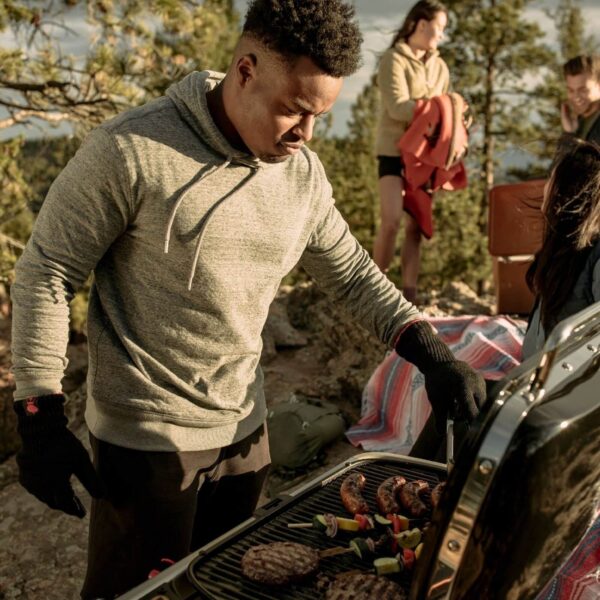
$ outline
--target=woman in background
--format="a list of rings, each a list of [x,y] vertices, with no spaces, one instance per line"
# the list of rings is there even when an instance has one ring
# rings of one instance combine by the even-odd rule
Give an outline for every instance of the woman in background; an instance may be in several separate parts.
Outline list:
[[[547,336],[558,322],[600,300],[600,146],[594,143],[574,141],[567,151],[558,159],[546,187],[542,209],[546,222],[543,244],[527,274],[528,285],[536,295],[536,302],[523,343],[523,360],[542,349]],[[565,600],[573,598],[596,597],[600,589],[597,567],[600,562],[600,517],[598,517],[568,560],[536,600]]]
[[[430,98],[447,93],[449,86],[449,73],[447,65],[438,54],[437,47],[443,37],[447,21],[447,8],[437,0],[420,0],[411,8],[390,47],[381,57],[377,79],[382,101],[376,141],[376,152],[378,161],[381,225],[375,240],[373,256],[375,263],[386,273],[395,254],[396,238],[400,227],[403,208],[403,167],[399,151],[396,145],[412,119],[416,100]],[[405,236],[401,254],[403,294],[410,301],[415,303],[420,259],[421,232],[415,220],[408,213],[406,217]]]
[[[543,244],[527,274],[527,282],[537,299],[523,343],[523,360],[542,348],[548,334],[559,321],[600,300],[600,146],[587,142],[574,142],[568,151],[559,158],[547,184],[542,209],[546,222]]]

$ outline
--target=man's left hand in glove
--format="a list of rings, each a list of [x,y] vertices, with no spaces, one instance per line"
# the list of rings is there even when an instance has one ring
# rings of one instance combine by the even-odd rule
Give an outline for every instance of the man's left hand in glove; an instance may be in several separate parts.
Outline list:
[[[434,332],[431,326],[425,321],[415,321],[407,326],[398,339],[395,348],[399,355],[415,365],[425,376],[425,386],[435,419],[436,429],[442,435],[445,431],[447,418],[452,418],[469,422],[476,417],[486,397],[486,389],[483,377],[464,362],[456,359],[449,348]]]

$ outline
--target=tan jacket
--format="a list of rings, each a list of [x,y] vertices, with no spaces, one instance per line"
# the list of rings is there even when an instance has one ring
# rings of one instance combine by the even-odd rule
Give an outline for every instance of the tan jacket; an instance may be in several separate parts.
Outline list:
[[[396,144],[406,129],[412,118],[416,100],[429,98],[447,93],[449,88],[449,72],[446,64],[436,51],[429,55],[425,62],[415,57],[410,47],[405,42],[399,42],[384,53],[380,60],[377,80],[381,95],[381,104],[376,143],[376,155],[391,156],[401,156]]]

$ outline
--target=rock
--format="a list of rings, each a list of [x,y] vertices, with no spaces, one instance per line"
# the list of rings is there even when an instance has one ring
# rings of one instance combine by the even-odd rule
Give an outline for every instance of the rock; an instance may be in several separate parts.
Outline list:
[[[0,521],[3,525],[0,537],[0,599],[30,600],[67,600],[79,598],[79,593],[85,570],[85,560],[87,540],[87,519],[82,520],[51,510],[23,490],[16,482],[0,490]],[[83,502],[89,507],[89,498],[77,483],[75,488]]]
[[[272,304],[269,311],[268,317],[262,332],[263,344],[263,349],[260,362],[267,363],[274,359],[278,350],[285,348],[298,348],[306,346],[308,342],[305,334],[293,327],[288,316],[287,307],[287,296],[280,294]]]

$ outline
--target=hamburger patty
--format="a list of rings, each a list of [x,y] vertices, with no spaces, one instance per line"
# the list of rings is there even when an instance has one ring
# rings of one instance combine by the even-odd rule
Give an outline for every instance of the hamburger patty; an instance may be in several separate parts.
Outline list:
[[[317,550],[303,544],[288,542],[276,542],[253,546],[248,549],[242,558],[241,563],[243,574],[248,578],[256,582],[271,585],[282,585],[302,579],[315,572],[319,565],[319,554]]]
[[[325,594],[325,600],[406,600],[406,594],[398,584],[386,578],[367,573],[357,572],[351,573],[341,574],[337,576]]]

